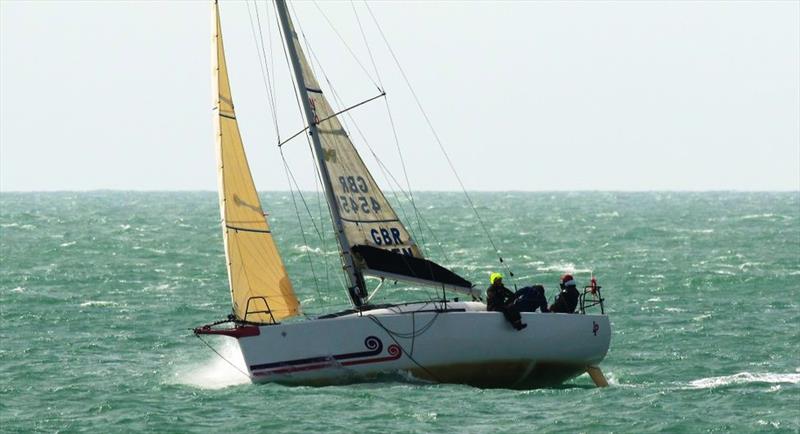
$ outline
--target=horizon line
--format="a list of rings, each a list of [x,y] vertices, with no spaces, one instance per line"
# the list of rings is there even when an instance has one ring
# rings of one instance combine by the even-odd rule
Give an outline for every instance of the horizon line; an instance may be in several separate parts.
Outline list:
[[[800,193],[800,188],[796,189],[775,189],[771,190],[749,189],[700,189],[696,190],[676,189],[658,189],[624,190],[610,189],[606,190],[600,189],[583,189],[519,190],[515,189],[503,190],[415,190],[411,193],[534,193]],[[87,193],[108,192],[143,193],[218,193],[218,190],[202,189],[111,189],[99,188],[97,189],[68,189],[38,190],[0,190],[0,194],[7,193]],[[256,190],[260,193],[290,193],[297,191],[304,193],[313,193],[320,192],[320,190]],[[388,193],[405,193],[405,190],[381,190]]]

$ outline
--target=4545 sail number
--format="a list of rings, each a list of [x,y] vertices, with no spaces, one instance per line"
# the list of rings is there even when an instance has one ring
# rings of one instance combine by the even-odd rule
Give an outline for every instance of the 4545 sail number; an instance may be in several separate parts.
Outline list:
[[[340,207],[345,213],[368,213],[372,212],[377,213],[381,211],[380,203],[372,196],[367,194],[369,191],[368,185],[364,178],[360,176],[356,177],[350,176],[339,176],[338,178],[342,191],[347,194],[338,196]]]

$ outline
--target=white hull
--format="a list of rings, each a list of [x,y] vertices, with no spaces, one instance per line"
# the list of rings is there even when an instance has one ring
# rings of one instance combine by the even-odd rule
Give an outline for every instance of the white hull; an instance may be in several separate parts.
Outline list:
[[[438,382],[468,384],[481,387],[529,388],[556,385],[585,372],[586,368],[602,361],[608,351],[611,333],[608,316],[600,315],[522,313],[523,321],[529,326],[521,331],[515,331],[499,312],[485,312],[485,304],[470,302],[449,302],[445,312],[443,302],[411,304],[324,319],[317,319],[291,323],[250,327],[249,336],[239,336],[238,341],[253,381],[305,385],[339,384],[367,380],[383,373],[408,372],[416,378]]]

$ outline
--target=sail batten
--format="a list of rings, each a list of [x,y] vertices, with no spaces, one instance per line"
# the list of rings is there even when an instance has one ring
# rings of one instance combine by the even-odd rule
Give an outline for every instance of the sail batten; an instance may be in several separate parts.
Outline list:
[[[214,82],[214,120],[217,154],[220,210],[228,274],[234,315],[237,319],[260,323],[269,323],[299,314],[299,304],[275,244],[253,181],[236,118],[226,65],[218,6],[215,1],[214,8],[214,35],[212,59],[216,76]]]

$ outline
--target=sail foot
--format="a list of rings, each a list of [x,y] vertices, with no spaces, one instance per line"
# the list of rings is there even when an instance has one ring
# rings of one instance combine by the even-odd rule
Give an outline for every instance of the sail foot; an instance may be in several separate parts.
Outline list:
[[[451,271],[432,261],[367,245],[355,245],[351,250],[358,265],[364,274],[369,275],[412,282],[424,285],[448,289],[479,297],[480,293],[472,288],[472,283]]]

